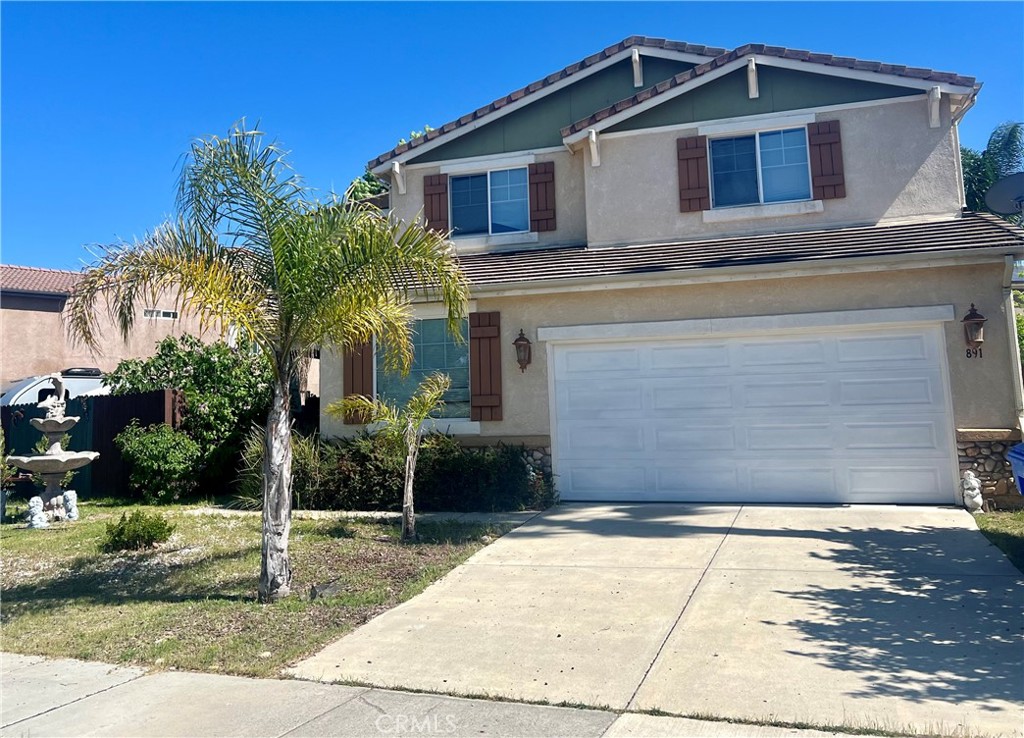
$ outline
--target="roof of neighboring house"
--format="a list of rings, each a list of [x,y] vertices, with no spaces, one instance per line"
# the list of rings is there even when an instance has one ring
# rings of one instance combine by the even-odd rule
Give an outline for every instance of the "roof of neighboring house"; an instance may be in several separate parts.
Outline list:
[[[897,76],[911,79],[941,83],[965,87],[976,87],[976,78],[952,73],[856,59],[851,57],[838,57],[830,55],[761,44],[747,44],[722,54],[707,62],[638,92],[632,96],[600,110],[560,130],[563,138],[570,136],[594,125],[598,122],[701,77],[716,69],[751,55],[768,56],[784,59],[858,71]]]
[[[989,214],[965,213],[960,218],[937,222],[856,227],[808,232],[780,233],[651,245],[601,248],[574,247],[460,255],[461,267],[473,285],[503,284],[648,275],[655,273],[787,263],[803,263],[874,256],[925,255],[941,256],[945,253],[979,249],[1001,249],[1019,256],[1024,252],[1024,230]]]
[[[67,296],[82,277],[81,272],[32,267],[27,267],[8,265],[0,265],[0,291],[35,293]]]
[[[874,73],[966,87],[977,87],[975,78],[954,73],[865,60],[762,44],[746,44],[731,50],[643,36],[630,36],[620,42],[496,100],[472,112],[381,154],[368,162],[368,168],[372,169],[419,146],[471,124],[524,97],[528,96],[632,47],[657,48],[708,57],[709,61],[637,93],[562,129],[563,138],[576,133],[600,120],[675,88],[724,65],[748,55],[770,56],[789,60],[870,73]]]
[[[445,124],[374,158],[367,165],[371,170],[391,159],[437,138],[476,121],[510,104],[535,93],[632,47],[655,48],[713,58],[724,53],[727,49],[643,36],[630,36],[617,43],[513,92],[499,98],[473,112]]]

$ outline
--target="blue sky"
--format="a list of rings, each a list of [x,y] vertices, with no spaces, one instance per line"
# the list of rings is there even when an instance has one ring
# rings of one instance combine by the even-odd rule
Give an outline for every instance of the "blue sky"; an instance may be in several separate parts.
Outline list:
[[[133,239],[160,223],[172,210],[176,168],[192,137],[225,132],[239,117],[262,121],[262,128],[292,151],[292,164],[314,188],[342,190],[370,159],[424,124],[439,125],[632,34],[643,34],[729,48],[750,41],[975,75],[985,86],[961,127],[962,144],[982,149],[992,128],[1003,120],[1024,120],[1024,3],[458,3],[1,3],[0,8],[0,173],[2,188],[0,259],[5,263],[77,269],[89,256],[83,245]]]

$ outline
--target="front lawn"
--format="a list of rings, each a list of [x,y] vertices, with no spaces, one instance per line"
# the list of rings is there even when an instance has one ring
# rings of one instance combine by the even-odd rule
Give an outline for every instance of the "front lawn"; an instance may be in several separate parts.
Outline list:
[[[1003,551],[1014,565],[1024,573],[1024,510],[1010,512],[981,513],[975,516],[978,525],[984,535],[995,545]]]
[[[0,633],[5,651],[256,676],[274,676],[289,663],[314,652],[379,613],[411,597],[510,528],[449,522],[417,524],[422,541],[412,545],[399,544],[399,526],[385,521],[293,520],[291,543],[293,574],[292,596],[268,607],[256,603],[256,587],[260,564],[260,516],[224,517],[186,514],[182,508],[143,508],[164,513],[177,527],[169,542],[149,552],[106,554],[99,551],[106,523],[118,520],[127,508],[81,505],[83,520],[32,531],[21,525],[0,525]],[[310,586],[336,580],[345,584],[339,595],[326,599],[308,600]]]

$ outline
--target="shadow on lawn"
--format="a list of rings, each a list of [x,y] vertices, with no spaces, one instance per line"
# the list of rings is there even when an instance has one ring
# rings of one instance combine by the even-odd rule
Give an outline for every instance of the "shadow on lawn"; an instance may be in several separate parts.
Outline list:
[[[233,573],[218,577],[212,574],[215,569],[258,553],[259,545],[252,545],[241,549],[206,556],[199,560],[174,559],[175,550],[114,555],[80,556],[64,566],[58,575],[39,581],[27,581],[4,590],[3,622],[28,614],[42,613],[71,605],[112,605],[143,602],[178,602],[211,600],[230,601],[256,601],[255,577],[252,571]]]
[[[764,590],[806,603],[792,619],[776,619],[755,604],[761,597],[735,603],[738,610],[772,628],[793,631],[805,646],[786,651],[830,668],[859,674],[858,688],[835,693],[836,699],[886,696],[916,702],[928,699],[952,702],[1024,701],[1024,578],[978,530],[948,526],[906,525],[914,513],[904,508],[895,518],[879,511],[876,521],[861,510],[836,508],[835,522],[843,523],[846,513],[863,525],[800,525],[799,507],[779,518],[777,527],[745,525],[743,516],[719,505],[620,505],[604,516],[560,508],[509,534],[514,538],[540,538],[584,532],[611,539],[624,536],[648,538],[652,547],[672,546],[674,540],[695,536],[726,536],[731,553],[745,552],[735,567],[713,561],[710,574],[740,577],[753,584],[764,576]],[[792,586],[779,586],[769,561],[778,561],[779,547],[792,544]],[[763,559],[755,554],[759,545],[774,554]],[[751,679],[772,679],[778,675],[751,673]]]

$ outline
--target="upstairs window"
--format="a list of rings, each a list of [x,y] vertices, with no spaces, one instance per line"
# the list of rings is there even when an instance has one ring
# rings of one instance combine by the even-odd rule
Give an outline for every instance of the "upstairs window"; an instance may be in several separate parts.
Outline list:
[[[176,320],[179,316],[178,311],[173,310],[151,309],[144,309],[144,317],[158,319],[169,319]]]
[[[450,177],[451,228],[455,236],[477,234],[496,234],[525,232],[530,230],[528,171],[526,167],[511,169],[495,170],[485,173]]]
[[[765,132],[737,137],[710,140],[710,160],[712,188],[712,206],[718,208],[806,200],[811,197],[807,136],[805,127]]]

